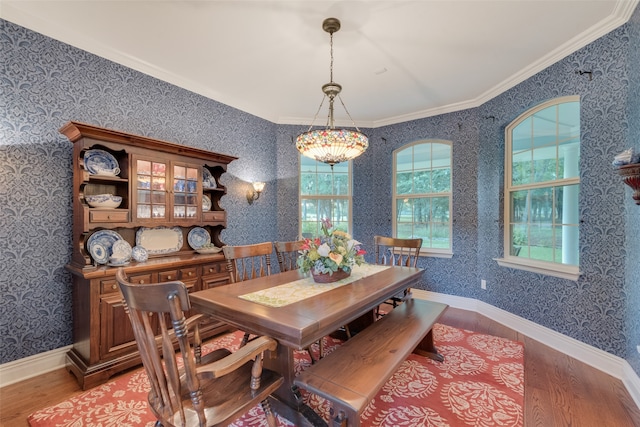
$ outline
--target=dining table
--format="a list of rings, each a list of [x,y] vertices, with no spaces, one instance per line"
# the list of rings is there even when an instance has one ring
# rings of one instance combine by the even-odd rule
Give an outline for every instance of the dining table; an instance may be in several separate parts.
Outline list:
[[[417,284],[424,272],[420,268],[365,264],[353,268],[349,277],[332,283],[316,283],[310,274],[298,269],[190,293],[191,306],[194,310],[226,323],[242,331],[274,338],[278,343],[275,356],[265,357],[264,366],[281,374],[284,378],[283,384],[273,396],[274,409],[297,426],[322,425],[313,411],[303,403],[299,393],[293,383],[295,376],[294,352],[304,349],[344,326],[357,321],[360,328],[375,321],[375,308],[386,300]]]

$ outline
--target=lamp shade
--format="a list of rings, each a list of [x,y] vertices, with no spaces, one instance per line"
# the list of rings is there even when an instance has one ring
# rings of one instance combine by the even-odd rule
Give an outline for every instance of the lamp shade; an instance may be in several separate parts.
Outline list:
[[[330,128],[326,129],[311,130],[297,136],[296,141],[296,147],[302,155],[332,165],[342,162],[351,160],[359,156],[367,149],[369,144],[368,137],[360,132],[346,129],[341,129]]]

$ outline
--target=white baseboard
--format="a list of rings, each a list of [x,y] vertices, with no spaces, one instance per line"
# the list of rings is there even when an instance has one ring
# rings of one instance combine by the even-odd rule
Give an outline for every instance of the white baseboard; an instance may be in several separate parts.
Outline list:
[[[640,409],[640,378],[626,360],[567,336],[528,320],[478,300],[416,289],[412,289],[413,296],[419,298],[447,304],[452,307],[476,312],[489,318],[569,356],[589,365],[622,381],[636,404]]]
[[[0,388],[5,386],[43,374],[65,366],[66,354],[73,346],[68,346],[56,349],[0,365]]]

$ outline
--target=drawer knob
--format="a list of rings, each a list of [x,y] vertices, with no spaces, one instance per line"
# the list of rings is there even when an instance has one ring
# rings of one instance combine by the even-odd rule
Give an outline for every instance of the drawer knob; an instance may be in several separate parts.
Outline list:
[[[170,275],[168,275],[167,278],[167,280],[172,280],[172,276]]]
[[[139,284],[144,284],[145,282],[142,278],[140,281],[139,279]]]
[[[213,268],[209,268],[209,273],[215,272],[214,271],[214,269]]]
[[[188,272],[188,275],[189,277],[193,275],[193,272]]]
[[[111,288],[115,290],[116,288],[117,290],[117,285],[116,284],[112,284]]]

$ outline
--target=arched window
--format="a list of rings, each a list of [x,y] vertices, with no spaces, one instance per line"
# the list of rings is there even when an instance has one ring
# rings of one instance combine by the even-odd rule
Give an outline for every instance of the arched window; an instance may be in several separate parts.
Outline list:
[[[332,169],[329,165],[304,156],[300,155],[300,183],[299,187],[300,209],[300,236],[305,237],[319,236],[321,232],[321,219],[329,218],[335,228],[351,233],[351,202],[352,198],[351,169],[351,162],[336,163]]]
[[[580,134],[580,101],[578,96],[569,96],[548,101],[522,114],[506,128],[505,179],[505,223],[504,258],[498,262],[506,266],[576,280],[579,275],[579,238]]]
[[[452,208],[452,142],[440,140],[422,140],[403,146],[393,152],[394,170],[393,215],[394,235],[399,238],[423,238],[422,253],[426,255],[439,256],[450,256],[452,252],[452,230],[451,226]]]

